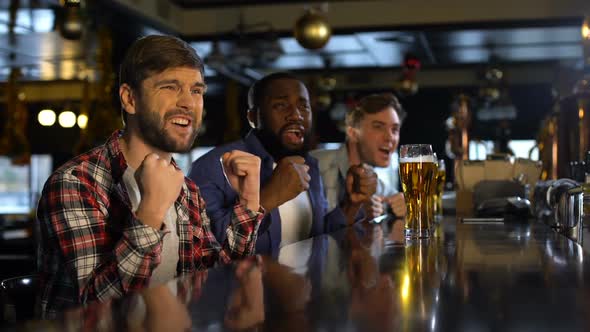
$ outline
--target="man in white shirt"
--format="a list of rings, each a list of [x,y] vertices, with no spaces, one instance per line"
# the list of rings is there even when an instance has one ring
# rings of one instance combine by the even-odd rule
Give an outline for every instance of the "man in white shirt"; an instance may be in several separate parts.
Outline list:
[[[320,170],[330,209],[338,205],[345,195],[345,174],[351,166],[365,164],[376,168],[379,180],[376,194],[371,197],[370,204],[365,204],[365,210],[369,217],[376,217],[383,214],[383,203],[390,207],[392,213],[399,217],[405,216],[406,212],[405,202],[403,194],[397,192],[397,174],[386,174],[395,172],[392,163],[392,156],[398,147],[401,124],[406,115],[397,99],[391,94],[374,94],[362,98],[357,106],[346,113],[346,142],[338,150],[315,150],[310,153],[318,159]]]

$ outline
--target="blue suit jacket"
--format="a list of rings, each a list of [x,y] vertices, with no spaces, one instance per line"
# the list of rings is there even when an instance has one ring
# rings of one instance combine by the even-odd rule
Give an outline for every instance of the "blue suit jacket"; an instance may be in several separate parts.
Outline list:
[[[193,163],[189,176],[198,186],[207,205],[206,210],[211,221],[211,228],[218,241],[222,244],[226,237],[225,230],[230,222],[230,217],[234,205],[238,198],[237,192],[232,188],[226,180],[220,162],[220,157],[226,152],[233,150],[240,150],[256,155],[261,158],[261,188],[269,180],[272,174],[274,161],[271,155],[267,152],[252,130],[245,138],[213,149]],[[309,168],[310,181],[308,190],[313,212],[313,218],[309,237],[343,228],[346,224],[346,220],[342,210],[338,207],[328,213],[328,206],[320,176],[317,160],[309,155],[305,157],[305,161]],[[264,218],[258,232],[258,237],[256,245],[256,254],[271,254],[278,250],[281,240],[281,221],[278,209],[272,209]]]

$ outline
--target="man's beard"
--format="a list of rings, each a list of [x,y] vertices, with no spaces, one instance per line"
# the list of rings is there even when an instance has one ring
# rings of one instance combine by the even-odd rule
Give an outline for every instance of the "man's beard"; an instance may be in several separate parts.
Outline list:
[[[191,137],[185,147],[179,143],[172,137],[168,133],[164,127],[164,121],[157,112],[150,112],[145,107],[142,111],[137,112],[137,117],[140,134],[148,144],[162,151],[170,153],[184,153],[189,151],[193,144],[198,134],[198,130],[194,130]],[[184,114],[181,112],[169,112],[163,117],[166,118],[178,114]]]
[[[309,151],[310,140],[310,136],[311,136],[309,131],[305,132],[304,137],[303,143],[301,147],[297,149],[291,149],[283,145],[281,138],[281,133],[277,134],[266,128],[269,128],[265,125],[262,129],[255,129],[254,132],[266,150],[273,158],[276,161],[288,156],[300,156],[305,157]]]

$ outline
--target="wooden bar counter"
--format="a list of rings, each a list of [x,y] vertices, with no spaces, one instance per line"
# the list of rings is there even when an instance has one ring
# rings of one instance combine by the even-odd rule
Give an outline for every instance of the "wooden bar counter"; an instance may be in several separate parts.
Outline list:
[[[362,223],[343,230],[286,246],[271,257],[260,257],[173,280],[165,285],[153,286],[143,292],[107,302],[67,311],[58,320],[26,322],[19,327],[26,331],[52,330],[59,331],[111,331],[115,330],[148,331],[204,330],[309,331],[590,331],[590,258],[582,247],[539,222],[500,224],[463,224],[454,217],[445,217],[435,230],[435,236],[427,240],[405,241],[403,237],[403,221],[385,219],[380,223]]]

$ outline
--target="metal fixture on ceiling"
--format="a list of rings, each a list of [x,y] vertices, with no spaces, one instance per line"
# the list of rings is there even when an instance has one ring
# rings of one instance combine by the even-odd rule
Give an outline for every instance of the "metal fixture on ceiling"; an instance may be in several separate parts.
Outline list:
[[[74,40],[79,40],[83,33],[84,27],[84,23],[82,11],[83,4],[82,0],[61,0],[61,7],[57,10],[58,25],[60,33],[65,39]]]
[[[401,33],[396,33],[390,36],[379,37],[375,39],[381,42],[391,42],[407,44],[412,44],[416,42],[416,39],[414,35],[408,33],[400,32]]]
[[[493,64],[487,68],[483,74],[484,84],[482,88],[480,88],[479,94],[485,103],[491,103],[497,101],[500,97],[501,93],[500,91],[502,83],[504,78],[504,72],[497,65]]]
[[[492,60],[486,69],[483,74],[483,83],[479,90],[478,108],[476,115],[477,119],[481,121],[490,121],[513,120],[517,118],[517,110],[511,100],[504,72],[496,61]]]
[[[336,78],[330,73],[332,60],[328,55],[324,55],[322,56],[324,63],[325,70],[317,78],[314,83],[315,88],[317,89],[316,94],[316,108],[320,111],[327,110],[332,104],[332,93],[336,86],[337,82]]]
[[[204,59],[206,64],[211,68],[224,75],[247,85],[261,76],[250,68],[265,66],[277,60],[284,52],[279,42],[278,36],[271,25],[267,22],[245,25],[241,19],[240,22],[233,31],[223,34],[224,38],[213,41],[211,51]]]
[[[316,8],[310,8],[306,10],[305,14],[296,21],[294,29],[294,36],[300,45],[305,48],[311,50],[322,49],[328,42],[332,33],[331,28],[322,12]]]
[[[407,96],[416,94],[419,86],[417,80],[417,74],[421,67],[421,61],[414,55],[410,53],[405,55],[404,60],[402,67],[402,74],[400,78],[394,85],[394,89],[402,96]]]
[[[205,58],[205,63],[210,67],[216,70],[218,70],[224,66],[225,66],[226,57],[225,55],[221,50],[220,42],[216,40],[212,43],[212,47],[211,52],[209,52]]]
[[[17,13],[18,13],[19,3],[18,1],[14,0],[10,1],[9,14],[8,30],[10,45],[14,45],[16,42],[15,30]]]
[[[383,42],[389,42],[399,44],[405,46],[402,48],[413,49],[413,53],[420,52],[417,54],[429,61],[429,64],[433,65],[437,64],[437,60],[425,32],[398,32],[391,36],[385,36],[376,38],[376,41]]]

